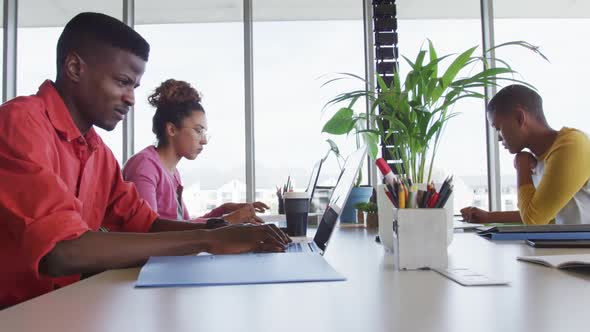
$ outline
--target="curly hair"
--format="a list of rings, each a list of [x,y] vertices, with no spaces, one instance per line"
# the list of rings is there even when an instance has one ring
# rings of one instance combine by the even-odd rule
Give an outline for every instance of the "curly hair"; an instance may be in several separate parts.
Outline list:
[[[152,131],[156,136],[160,144],[167,144],[166,134],[166,123],[171,123],[178,127],[182,125],[182,120],[189,116],[195,111],[205,112],[201,104],[201,97],[198,91],[191,86],[188,82],[169,79],[161,84],[148,99],[149,104],[156,108],[156,111],[153,118],[153,122]]]

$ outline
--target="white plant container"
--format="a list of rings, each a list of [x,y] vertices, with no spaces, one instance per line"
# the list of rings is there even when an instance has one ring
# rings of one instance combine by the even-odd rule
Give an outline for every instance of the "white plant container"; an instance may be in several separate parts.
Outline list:
[[[377,192],[377,198],[379,218],[379,232],[380,240],[385,249],[394,254],[394,260],[398,269],[446,268],[448,263],[447,249],[448,245],[448,209],[440,208],[406,209],[396,209],[386,195],[384,190],[385,186],[379,185]],[[452,218],[451,220],[451,231],[452,229]]]

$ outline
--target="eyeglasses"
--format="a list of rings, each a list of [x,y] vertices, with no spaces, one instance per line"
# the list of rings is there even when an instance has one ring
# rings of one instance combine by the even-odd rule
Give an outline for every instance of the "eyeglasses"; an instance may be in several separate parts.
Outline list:
[[[204,139],[203,138],[207,141],[208,141],[211,139],[211,135],[209,134],[208,133],[206,129],[201,127],[196,128],[192,127],[177,127],[179,128],[183,128],[192,129],[192,131],[196,137],[200,140]]]

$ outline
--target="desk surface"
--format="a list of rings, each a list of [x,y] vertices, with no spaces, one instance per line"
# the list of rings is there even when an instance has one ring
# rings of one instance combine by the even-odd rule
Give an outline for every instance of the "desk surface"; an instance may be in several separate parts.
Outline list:
[[[175,288],[140,289],[133,288],[139,269],[115,270],[106,272],[0,312],[0,331],[143,331],[402,331],[406,332],[431,331],[502,331],[587,331],[589,319],[587,312],[590,305],[590,270],[574,272],[554,269],[515,260],[515,256],[581,252],[590,253],[589,249],[534,249],[518,242],[491,242],[467,233],[457,233],[449,249],[449,267],[466,267],[480,273],[510,281],[511,286],[463,287],[432,271],[397,271],[393,264],[393,258],[374,242],[374,233],[361,229],[340,229],[335,233],[326,255],[330,264],[349,279],[344,282]]]

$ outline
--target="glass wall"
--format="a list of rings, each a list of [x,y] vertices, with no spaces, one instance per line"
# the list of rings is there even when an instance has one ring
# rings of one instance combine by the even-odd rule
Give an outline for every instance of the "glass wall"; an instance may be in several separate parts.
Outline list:
[[[323,83],[343,72],[364,76],[364,45],[362,11],[362,1],[350,1],[346,4],[357,17],[338,19],[332,10],[319,11],[314,7],[296,6],[298,19],[289,15],[293,8],[287,4],[274,5],[273,9],[282,16],[288,16],[290,20],[269,20],[263,7],[254,2],[254,76],[256,183],[257,198],[271,203],[276,214],[276,187],[284,184],[289,176],[297,190],[305,190],[314,164],[330,150],[326,138],[336,141],[344,158],[356,149],[354,137],[331,137],[321,133],[322,126],[338,108],[331,107],[322,112],[324,104],[339,93],[365,88],[361,80],[345,80],[322,87]],[[321,175],[318,185],[330,186],[335,184],[340,171],[336,158],[331,154],[322,168]],[[360,102],[357,111],[365,111],[364,103]],[[311,16],[312,20],[304,19]]]
[[[558,130],[564,127],[578,128],[590,134],[590,117],[585,99],[586,93],[586,79],[590,74],[590,68],[586,64],[586,55],[590,49],[586,42],[576,37],[590,35],[590,19],[561,17],[568,13],[580,13],[584,4],[574,2],[562,3],[554,6],[554,12],[550,15],[558,18],[519,18],[517,14],[505,19],[506,8],[510,8],[512,1],[506,0],[494,0],[497,17],[494,22],[496,44],[517,40],[524,40],[538,47],[548,57],[549,62],[524,49],[500,49],[497,56],[510,62],[515,70],[519,71],[519,78],[534,85],[542,97],[545,115],[552,128]],[[517,210],[516,172],[513,166],[513,156],[500,146],[502,185],[502,205],[504,210]]]
[[[135,123],[135,153],[157,142],[152,131],[152,118],[156,110],[148,104],[147,98],[159,84],[168,79],[184,80],[192,84],[201,94],[208,121],[208,130],[212,137],[202,153],[194,161],[182,160],[178,167],[185,187],[183,195],[192,216],[199,216],[226,201],[245,201],[245,144],[244,87],[242,1],[233,0],[211,5],[202,2],[168,1],[164,3],[136,2],[136,29],[151,45],[150,57],[141,85],[136,92]]]
[[[318,8],[311,2],[272,2],[254,0],[254,97],[256,184],[256,198],[276,205],[274,190],[290,176],[296,188],[304,189],[314,163],[326,155],[329,148],[326,138],[334,139],[345,156],[355,149],[354,138],[326,136],[320,133],[323,124],[338,108],[334,107],[321,112],[324,104],[338,93],[364,87],[360,81],[346,80],[322,87],[323,83],[342,71],[364,76],[364,44],[361,0],[327,2]],[[164,3],[153,1],[136,1],[135,28],[152,44],[152,53],[141,86],[136,93],[135,124],[135,152],[156,142],[150,126],[154,110],[147,103],[147,97],[164,79],[173,78],[188,81],[202,93],[212,137],[203,154],[195,161],[182,161],[179,166],[185,185],[192,215],[198,215],[226,201],[244,201],[245,195],[243,0],[226,0],[217,2],[175,0]],[[590,31],[590,20],[585,13],[586,3],[568,2],[547,11],[543,5],[531,10],[507,0],[495,0],[495,44],[513,40],[525,40],[539,47],[550,58],[547,62],[527,51],[514,49],[498,51],[498,56],[510,62],[523,79],[535,85],[543,97],[547,119],[555,129],[568,125],[590,132],[590,125],[583,112],[583,79],[590,69],[584,65],[585,44],[567,36],[586,36]],[[64,0],[38,1],[20,0],[18,22],[17,94],[34,94],[44,79],[55,79],[55,45],[64,24],[78,12],[96,10],[121,19],[123,1],[113,0],[99,2]],[[455,175],[455,209],[472,204],[486,209],[488,202],[484,104],[479,100],[461,101],[453,111],[461,114],[448,123],[437,155],[435,179],[440,179],[451,173]],[[431,0],[421,0],[419,7],[404,3],[398,4],[399,48],[401,54],[413,58],[429,37],[434,42],[439,54],[456,53],[482,43],[479,4],[455,0],[449,4],[456,12]],[[515,174],[511,155],[501,150],[502,210],[516,209]],[[98,131],[120,161],[122,156],[122,125],[113,132]],[[339,170],[334,157],[330,156],[323,170],[320,185],[333,185]],[[359,102],[358,111],[364,111],[364,103]],[[402,73],[408,66],[402,61]]]
[[[488,208],[487,163],[485,132],[485,111],[483,99],[463,99],[457,103],[453,110],[458,115],[448,121],[441,140],[434,165],[433,178],[434,182],[440,182],[449,175],[454,175],[454,208],[457,212],[463,207],[471,205],[486,209]],[[398,19],[399,49],[400,53],[413,61],[421,48],[428,49],[428,38],[432,41],[439,56],[460,53],[474,46],[481,45],[481,25],[479,18],[475,19],[463,19],[448,18],[444,19]],[[409,65],[401,58],[400,69],[403,74],[409,70]],[[480,65],[476,65],[463,74],[473,74],[483,69]],[[474,7],[471,17],[479,17],[478,8]],[[452,60],[441,63],[445,70]],[[483,54],[480,46],[474,55]]]
[[[35,94],[42,83],[47,79],[55,80],[56,74],[56,47],[58,38],[66,23],[78,13],[87,11],[100,12],[121,19],[122,15],[122,2],[115,0],[97,2],[91,1],[47,1],[41,2],[33,0],[20,0],[18,9],[17,66],[17,95],[26,95]],[[96,128],[98,133],[113,152],[116,158],[121,162],[122,156],[122,122],[113,131],[109,132]]]

